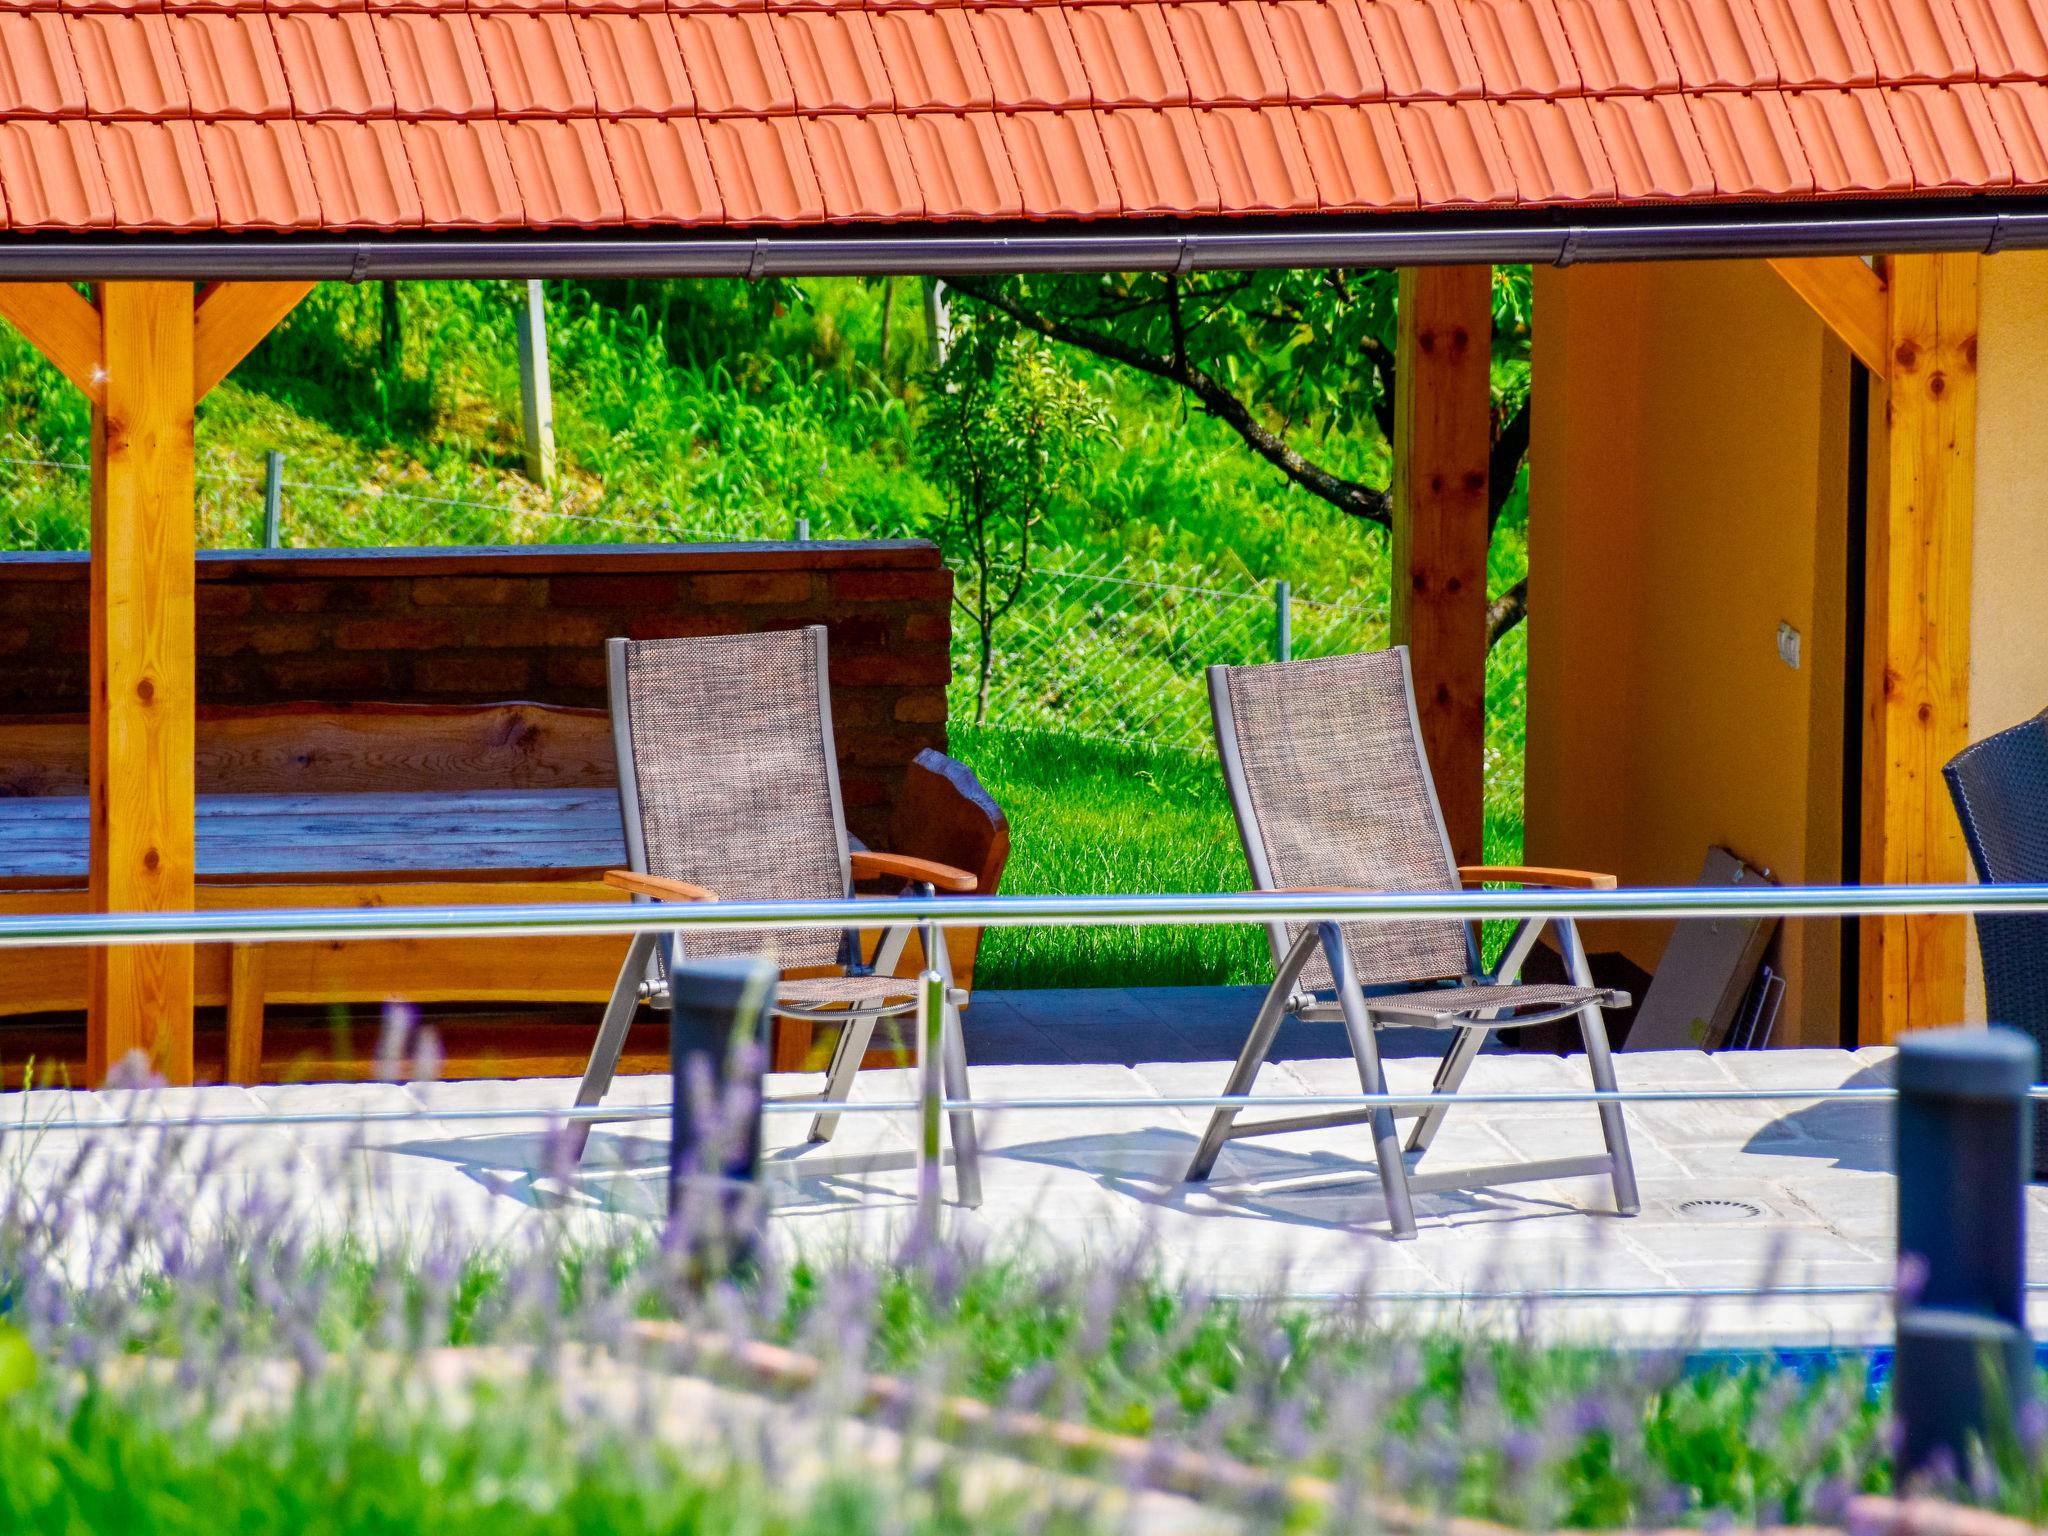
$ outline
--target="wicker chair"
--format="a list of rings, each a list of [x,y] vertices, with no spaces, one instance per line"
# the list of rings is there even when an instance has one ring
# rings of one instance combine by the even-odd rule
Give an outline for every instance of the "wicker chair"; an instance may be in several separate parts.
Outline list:
[[[1421,744],[1406,648],[1357,655],[1209,669],[1209,685],[1224,775],[1256,887],[1263,890],[1443,891],[1481,882],[1612,888],[1610,876],[1520,867],[1456,867]],[[1498,968],[1483,972],[1472,928],[1454,919],[1269,927],[1277,972],[1224,1091],[1247,1094],[1284,1018],[1344,1022],[1364,1093],[1387,1092],[1374,1032],[1382,1024],[1424,1025],[1452,1032],[1435,1077],[1435,1092],[1454,1093],[1490,1032],[1578,1017],[1594,1087],[1610,1091],[1616,1082],[1601,1010],[1627,1005],[1627,995],[1592,985],[1583,944],[1569,919],[1555,924],[1572,984],[1520,984],[1515,978],[1542,925],[1533,919],[1516,930]],[[1443,1121],[1443,1107],[1341,1111],[1237,1123],[1238,1110],[1215,1110],[1185,1177],[1206,1180],[1229,1140],[1350,1123],[1370,1123],[1393,1233],[1402,1240],[1416,1235],[1412,1196],[1438,1190],[1605,1173],[1610,1176],[1618,1210],[1632,1215],[1640,1204],[1620,1105],[1597,1106],[1607,1154],[1423,1174],[1413,1171]],[[1395,1130],[1401,1118],[1417,1118],[1404,1154]]]
[[[974,891],[976,876],[941,863],[851,847],[843,817],[827,683],[826,630],[816,625],[805,630],[670,640],[608,642],[608,676],[628,870],[609,872],[605,880],[640,901],[841,900],[850,897],[854,880],[897,879],[924,893]],[[842,1025],[818,1102],[825,1106],[845,1101],[879,1021],[915,1013],[914,981],[892,976],[912,931],[902,924],[885,927],[872,965],[859,965],[856,935],[817,930],[754,934],[704,932],[688,937],[689,956],[766,953],[782,971],[771,1010],[779,1017]],[[684,931],[635,936],[604,1016],[575,1102],[595,1106],[608,1090],[638,1003],[665,1000],[668,969],[683,952]],[[968,1096],[959,989],[949,986],[943,1033],[943,1084],[949,1098]],[[958,1193],[964,1205],[980,1203],[977,1143],[971,1112],[950,1114]],[[830,1139],[839,1116],[824,1106],[810,1124],[813,1143]],[[950,975],[942,929],[931,929],[934,964]]]
[[[1943,768],[1979,880],[1988,883],[2048,883],[2048,711],[1966,748]],[[1983,967],[1987,1017],[2022,1030],[2048,1051],[2048,914],[1978,914],[1974,921]],[[2034,1113],[2033,1178],[2048,1178],[2048,1115]]]

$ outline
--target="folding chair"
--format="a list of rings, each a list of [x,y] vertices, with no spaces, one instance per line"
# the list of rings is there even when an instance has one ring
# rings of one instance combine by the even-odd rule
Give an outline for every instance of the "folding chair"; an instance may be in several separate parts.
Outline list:
[[[830,707],[825,628],[670,640],[608,642],[608,680],[628,868],[604,877],[638,901],[843,900],[858,879],[893,878],[922,893],[974,891],[976,876],[937,862],[851,847],[843,816]],[[915,1013],[915,981],[892,976],[913,928],[899,923],[885,926],[872,965],[862,965],[857,934],[814,930],[769,933],[701,932],[687,936],[689,957],[767,953],[782,971],[770,1010],[777,1016],[841,1026],[809,1140],[828,1140],[879,1022]],[[636,1008],[642,1001],[665,1002],[668,970],[686,952],[685,930],[635,935],[604,1015],[575,1103],[597,1105],[611,1084]],[[968,1090],[960,1008],[966,994],[949,984],[943,1026],[942,1081],[948,1097],[965,1100]],[[959,1198],[966,1206],[980,1203],[978,1151],[972,1113],[950,1113]],[[950,977],[943,930],[933,925],[924,935],[932,965]]]
[[[1208,670],[1222,768],[1255,885],[1262,890],[1441,892],[1481,882],[1612,888],[1612,877],[1556,869],[1456,866],[1424,754],[1405,646],[1372,653]],[[1593,985],[1583,945],[1570,919],[1554,919],[1570,984],[1530,984],[1516,978],[1543,925],[1535,919],[1520,924],[1495,970],[1483,970],[1473,926],[1446,919],[1268,926],[1277,972],[1227,1084],[1228,1095],[1247,1094],[1284,1018],[1344,1022],[1364,1093],[1388,1092],[1375,1036],[1381,1025],[1419,1025],[1452,1031],[1433,1084],[1436,1094],[1454,1094],[1490,1032],[1578,1017],[1594,1087],[1611,1091],[1616,1082],[1601,1010],[1628,1005],[1626,994]],[[1607,1153],[1425,1174],[1415,1170],[1445,1118],[1443,1105],[1350,1110],[1238,1123],[1239,1110],[1215,1110],[1186,1174],[1188,1181],[1206,1180],[1228,1140],[1354,1123],[1370,1123],[1394,1236],[1415,1236],[1414,1195],[1441,1190],[1603,1173],[1610,1176],[1618,1210],[1633,1215],[1639,1202],[1620,1105],[1597,1106]],[[1417,1119],[1404,1150],[1397,1139],[1396,1120]]]

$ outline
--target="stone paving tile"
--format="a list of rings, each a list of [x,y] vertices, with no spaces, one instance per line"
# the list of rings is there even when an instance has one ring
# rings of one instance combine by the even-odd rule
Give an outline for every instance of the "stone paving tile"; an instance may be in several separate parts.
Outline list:
[[[421,1111],[428,1107],[407,1086],[393,1083],[349,1082],[267,1085],[248,1090],[271,1111],[288,1114],[351,1114],[364,1112]],[[455,1135],[457,1127],[427,1118],[411,1122],[377,1122],[341,1121],[290,1126],[290,1134],[305,1147],[379,1144]]]

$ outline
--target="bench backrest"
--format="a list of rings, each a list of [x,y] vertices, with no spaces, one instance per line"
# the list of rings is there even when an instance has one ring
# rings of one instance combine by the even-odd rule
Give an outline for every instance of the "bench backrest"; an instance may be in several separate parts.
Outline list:
[[[199,793],[308,793],[610,787],[617,782],[608,719],[603,711],[514,702],[488,705],[304,704],[202,707],[197,718],[196,783]],[[88,782],[88,729],[83,717],[65,716],[0,722],[0,796],[83,796]]]

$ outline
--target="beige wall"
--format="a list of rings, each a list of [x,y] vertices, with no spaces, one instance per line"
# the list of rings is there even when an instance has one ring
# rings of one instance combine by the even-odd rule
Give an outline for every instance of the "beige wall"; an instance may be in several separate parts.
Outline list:
[[[1969,735],[1976,740],[2024,720],[2048,707],[2048,252],[2008,252],[1981,264],[1976,510],[1973,552]],[[1981,1020],[1983,1005],[1975,945],[1970,946],[1969,1017]]]
[[[1722,844],[1786,883],[1829,882],[1839,875],[1849,363],[1846,351],[1762,262],[1539,269],[1536,277],[1527,840],[1529,861],[1612,871],[1629,885],[1692,883],[1710,844]],[[1829,920],[1789,927],[1782,956],[1790,985],[1777,1039],[1833,1044],[1838,1034],[1837,926]],[[1588,931],[1589,942],[1654,967],[1668,934],[1668,924],[1618,923]],[[1799,669],[1779,660],[1776,632],[1783,621],[1802,632]]]

